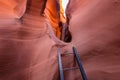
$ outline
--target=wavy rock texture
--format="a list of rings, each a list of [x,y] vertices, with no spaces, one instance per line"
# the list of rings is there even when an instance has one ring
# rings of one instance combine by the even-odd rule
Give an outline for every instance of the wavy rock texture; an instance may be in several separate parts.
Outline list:
[[[49,20],[46,18],[41,16],[40,13],[44,0],[29,0],[26,13],[25,13],[24,9],[26,8],[26,0],[23,1],[19,0],[3,0],[5,1],[0,1],[0,15],[1,13],[0,22],[0,80],[57,80],[58,76],[58,72],[57,55],[57,49],[56,44],[58,43],[63,44],[55,35],[52,30]],[[24,2],[24,6],[23,4]]]
[[[77,47],[78,51],[82,61],[84,67],[88,78],[88,80],[119,80],[120,78],[119,76],[120,72],[120,62],[119,64],[120,58],[120,35],[120,1],[118,0],[76,0],[70,0],[70,2],[67,9],[67,16],[69,17],[70,21],[69,23],[70,31],[72,35],[72,40],[71,44]],[[69,73],[66,78],[66,79],[71,80],[80,80],[78,75],[80,75],[79,73],[77,74],[76,75],[74,71],[70,73]],[[68,45],[65,49],[70,49]]]
[[[88,79],[89,80],[120,80],[119,74],[120,74],[120,46],[120,22],[119,24],[120,18],[120,0],[70,0],[69,4],[68,4],[66,13],[69,20],[69,28],[72,35],[72,41],[69,43],[65,43],[59,40],[55,35],[55,31],[53,30],[54,26],[52,25],[58,25],[58,16],[55,8],[56,4],[53,0],[48,0],[46,7],[45,12],[46,17],[41,17],[40,13],[43,7],[44,0],[23,0],[25,1],[19,0],[1,0],[0,3],[0,40],[0,80],[59,80],[58,66],[57,53],[57,47],[61,47],[61,52],[72,52],[71,46],[75,46],[78,50],[79,54]],[[82,80],[79,70],[73,71],[66,71],[64,75],[66,80]],[[74,56],[63,56],[63,66],[76,66],[74,59]]]
[[[3,18],[6,17],[12,17],[19,18],[24,14],[26,7],[26,2],[27,0],[22,1],[20,0],[1,0],[0,3],[0,11],[1,9],[0,14],[1,19],[3,16]]]

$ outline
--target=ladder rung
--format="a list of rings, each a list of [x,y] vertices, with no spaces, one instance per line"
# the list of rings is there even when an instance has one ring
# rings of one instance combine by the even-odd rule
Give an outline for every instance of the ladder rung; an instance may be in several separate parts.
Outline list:
[[[62,54],[60,55],[66,55],[75,54],[73,53],[64,53]]]
[[[78,67],[72,67],[68,68],[63,68],[64,71],[70,70],[79,69]]]

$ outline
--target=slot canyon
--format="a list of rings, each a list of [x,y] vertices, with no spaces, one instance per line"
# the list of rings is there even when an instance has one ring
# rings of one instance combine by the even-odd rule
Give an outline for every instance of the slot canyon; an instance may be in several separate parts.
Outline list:
[[[61,70],[59,58],[59,52],[62,58],[62,65],[64,76],[64,80],[87,80],[82,78],[82,74],[79,69],[79,61],[74,60],[77,59],[76,55],[68,54],[68,53],[75,53],[74,46],[76,49],[87,79],[88,80],[120,80],[120,61],[119,63],[120,57],[120,0],[0,0],[0,80],[61,80]],[[67,67],[67,70],[63,69]]]

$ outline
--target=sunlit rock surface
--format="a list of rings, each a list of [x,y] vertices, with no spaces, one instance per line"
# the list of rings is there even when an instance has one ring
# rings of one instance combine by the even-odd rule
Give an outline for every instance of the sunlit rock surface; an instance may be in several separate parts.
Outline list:
[[[69,43],[65,43],[61,41],[55,36],[55,32],[54,28],[58,27],[58,16],[55,10],[56,3],[52,0],[48,0],[45,11],[45,17],[41,16],[40,14],[44,1],[45,0],[23,0],[25,1],[19,0],[1,0],[0,3],[0,59],[0,80],[59,80],[58,64],[57,53],[57,47],[61,47],[61,52],[72,52],[71,46],[75,46],[78,50],[79,54],[88,79],[89,80],[120,80],[119,74],[120,74],[120,46],[120,22],[119,24],[120,18],[120,4],[119,0],[90,0],[92,1],[86,0],[70,0],[69,4],[68,4],[66,13],[69,20],[69,29],[72,35],[72,41]],[[76,71],[71,71],[65,72],[65,79],[70,80],[82,80],[79,70],[74,70]],[[74,60],[74,56],[63,56],[63,64],[67,66],[75,66]]]

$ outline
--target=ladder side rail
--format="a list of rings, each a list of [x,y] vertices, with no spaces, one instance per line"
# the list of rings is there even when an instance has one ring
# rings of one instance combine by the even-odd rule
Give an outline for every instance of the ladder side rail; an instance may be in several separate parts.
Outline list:
[[[59,67],[60,79],[60,80],[64,80],[64,77],[62,65],[62,61],[61,57],[60,48],[58,48],[58,57]]]
[[[82,64],[78,55],[77,49],[74,47],[73,48],[73,52],[75,56],[80,70],[83,80],[87,80],[87,78],[84,70]]]

